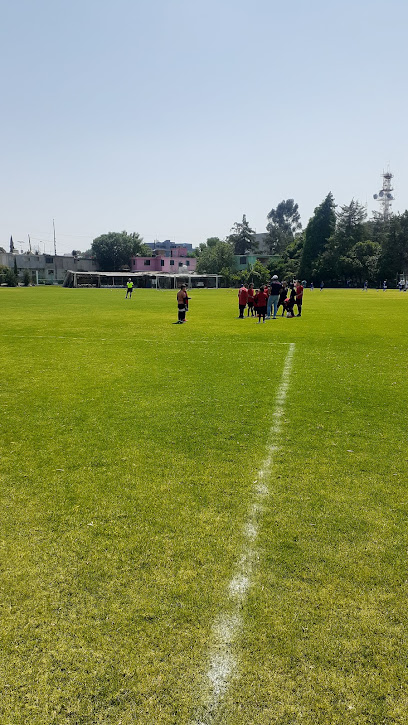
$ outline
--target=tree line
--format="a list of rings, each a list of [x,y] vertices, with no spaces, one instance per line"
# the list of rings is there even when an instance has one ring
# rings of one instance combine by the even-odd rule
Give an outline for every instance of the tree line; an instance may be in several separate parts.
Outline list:
[[[235,224],[225,240],[214,237],[199,245],[197,252],[197,272],[222,274],[230,281],[266,281],[270,272],[277,273],[281,279],[299,278],[331,285],[361,284],[366,280],[373,285],[384,279],[396,281],[399,274],[408,272],[408,211],[385,219],[379,214],[369,221],[365,207],[353,198],[348,205],[337,207],[331,191],[325,198],[315,210],[306,227],[302,229],[298,206],[293,199],[284,200],[268,213],[264,242],[268,253],[273,256],[266,268],[258,262],[251,268],[237,273],[235,255],[255,254],[259,251],[254,230],[250,227],[245,215],[241,222]]]
[[[292,199],[283,200],[267,214],[267,221],[263,241],[267,254],[272,256],[266,267],[258,261],[243,270],[237,270],[236,256],[260,254],[257,236],[244,214],[241,222],[235,222],[227,238],[211,237],[197,247],[191,256],[197,256],[197,272],[205,274],[222,274],[228,284],[246,282],[263,283],[269,279],[271,273],[277,273],[281,279],[298,278],[317,283],[321,281],[328,285],[361,284],[366,280],[373,285],[386,278],[390,282],[397,279],[398,274],[408,272],[408,211],[385,219],[379,214],[369,220],[364,206],[354,199],[347,205],[337,207],[331,191],[325,198],[315,210],[306,227],[302,228],[298,204]],[[113,271],[128,270],[132,256],[150,256],[151,252],[139,234],[124,231],[104,234],[94,239],[89,253],[95,258],[101,271]]]

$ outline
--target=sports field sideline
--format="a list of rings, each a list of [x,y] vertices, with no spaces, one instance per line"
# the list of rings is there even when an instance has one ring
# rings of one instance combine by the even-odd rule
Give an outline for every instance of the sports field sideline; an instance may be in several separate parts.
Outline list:
[[[187,324],[178,326],[175,291],[135,290],[130,301],[122,290],[44,288],[0,288],[1,417],[0,421],[1,543],[0,725],[192,725],[218,723],[225,725],[406,725],[408,708],[407,647],[407,366],[408,294],[390,290],[305,290],[302,319],[279,318],[259,325],[252,319],[238,320],[237,290],[192,290]]]

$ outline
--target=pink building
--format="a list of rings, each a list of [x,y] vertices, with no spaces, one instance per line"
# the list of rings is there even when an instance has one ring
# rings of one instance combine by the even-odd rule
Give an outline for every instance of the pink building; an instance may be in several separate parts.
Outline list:
[[[146,257],[135,256],[131,260],[131,272],[154,272],[179,273],[181,267],[187,267],[189,273],[195,272],[197,259],[187,257],[187,248],[179,247],[168,250],[158,250],[154,256]]]

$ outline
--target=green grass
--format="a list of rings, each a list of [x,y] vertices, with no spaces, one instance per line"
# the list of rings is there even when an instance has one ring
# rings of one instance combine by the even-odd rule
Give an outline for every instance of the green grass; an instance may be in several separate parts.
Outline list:
[[[303,318],[257,323],[237,319],[237,291],[193,291],[187,325],[176,327],[175,293],[135,290],[131,301],[119,290],[72,290],[55,288],[1,289],[0,362],[2,370],[0,436],[0,519],[1,582],[0,725],[129,725],[134,723],[187,725],[197,709],[207,664],[212,624],[225,604],[226,590],[243,544],[243,528],[251,498],[252,483],[265,457],[275,401],[289,342],[296,344],[283,428],[273,466],[258,545],[259,559],[244,614],[244,628],[235,647],[239,667],[217,718],[221,724],[388,725],[405,722],[408,709],[406,617],[407,391],[407,329],[408,297],[405,293],[347,290],[306,291]]]

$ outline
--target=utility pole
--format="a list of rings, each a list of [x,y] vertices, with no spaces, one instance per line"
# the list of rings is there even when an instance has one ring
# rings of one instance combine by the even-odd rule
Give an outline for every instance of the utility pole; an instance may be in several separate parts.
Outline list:
[[[53,218],[53,231],[54,249],[54,255],[55,257],[57,253],[56,248],[56,240],[55,227],[55,223]]]
[[[56,242],[55,225],[54,218],[53,221],[53,229],[54,249],[54,282],[58,281],[57,280],[57,262],[56,257],[57,253],[56,248]]]

